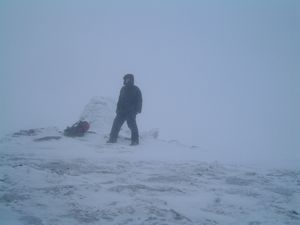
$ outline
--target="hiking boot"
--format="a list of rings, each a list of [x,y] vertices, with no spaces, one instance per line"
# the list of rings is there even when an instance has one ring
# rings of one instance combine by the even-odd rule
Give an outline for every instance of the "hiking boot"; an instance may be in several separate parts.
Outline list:
[[[132,141],[130,145],[133,146],[139,145],[139,141]]]
[[[118,141],[114,139],[109,139],[106,143],[116,143]]]

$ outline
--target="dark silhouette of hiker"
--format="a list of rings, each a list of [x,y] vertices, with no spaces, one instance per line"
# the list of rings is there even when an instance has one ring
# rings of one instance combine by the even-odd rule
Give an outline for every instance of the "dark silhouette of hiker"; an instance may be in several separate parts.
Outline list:
[[[117,106],[116,112],[116,116],[113,123],[109,139],[106,143],[116,143],[120,129],[126,120],[127,124],[131,131],[131,145],[139,145],[139,134],[137,125],[136,120],[136,114],[141,113],[142,105],[142,95],[140,89],[134,85],[134,76],[131,74],[127,74],[123,77],[124,81],[124,85],[121,89]]]

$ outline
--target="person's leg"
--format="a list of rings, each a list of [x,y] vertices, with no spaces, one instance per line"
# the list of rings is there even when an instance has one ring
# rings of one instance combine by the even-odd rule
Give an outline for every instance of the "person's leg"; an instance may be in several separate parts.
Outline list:
[[[128,115],[127,118],[127,124],[131,131],[131,143],[132,145],[136,145],[139,144],[139,134],[137,125],[136,120],[136,115],[134,114],[132,115]]]
[[[125,117],[119,114],[117,114],[114,120],[110,134],[110,137],[108,142],[111,143],[115,143],[117,140],[119,132],[122,126],[126,119]]]

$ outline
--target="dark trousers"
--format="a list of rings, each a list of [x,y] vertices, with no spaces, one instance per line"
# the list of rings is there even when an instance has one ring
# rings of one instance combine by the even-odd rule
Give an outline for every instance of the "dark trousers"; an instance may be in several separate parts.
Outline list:
[[[111,131],[110,136],[110,140],[112,141],[116,141],[118,137],[119,132],[121,128],[125,121],[126,121],[128,126],[131,131],[131,141],[134,142],[139,142],[139,134],[137,125],[136,120],[136,114],[117,114],[114,120]]]

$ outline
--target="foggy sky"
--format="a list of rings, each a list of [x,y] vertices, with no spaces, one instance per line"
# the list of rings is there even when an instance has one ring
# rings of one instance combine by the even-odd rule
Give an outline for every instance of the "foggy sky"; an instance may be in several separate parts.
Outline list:
[[[143,92],[144,103],[143,112],[138,118],[140,131],[156,127],[160,129],[161,137],[167,139],[176,139],[189,144],[196,144],[207,150],[214,149],[222,151],[228,149],[236,149],[242,151],[290,152],[299,150],[299,114],[299,82],[299,4],[297,0],[251,1],[84,1],[41,1],[1,0],[0,5],[0,47],[1,135],[21,129],[49,126],[57,126],[61,129],[76,122],[83,108],[93,96],[107,96],[117,100],[124,73],[134,73],[137,84]]]

